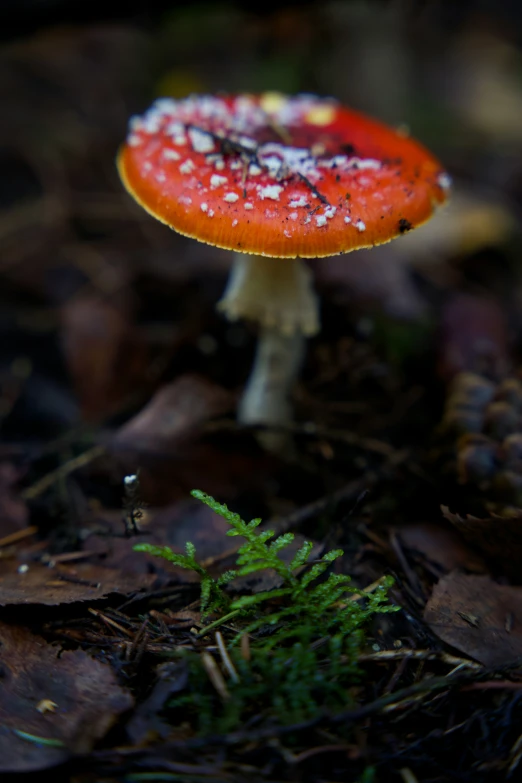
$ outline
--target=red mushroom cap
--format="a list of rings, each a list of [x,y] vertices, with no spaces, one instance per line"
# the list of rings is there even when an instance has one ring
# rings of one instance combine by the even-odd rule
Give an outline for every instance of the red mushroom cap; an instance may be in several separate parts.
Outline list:
[[[306,95],[288,97],[274,92],[260,95],[216,96],[193,96],[183,100],[159,99],[144,116],[131,119],[131,131],[118,157],[119,172],[127,189],[148,212],[182,234],[221,247],[242,252],[277,257],[322,257],[383,243],[426,221],[447,197],[450,181],[439,162],[419,144],[391,128],[344,107],[333,100]]]

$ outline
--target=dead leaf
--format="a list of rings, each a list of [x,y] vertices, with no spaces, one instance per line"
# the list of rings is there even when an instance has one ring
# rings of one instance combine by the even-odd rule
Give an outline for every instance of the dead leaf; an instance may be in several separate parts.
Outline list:
[[[189,500],[176,503],[155,513],[149,513],[141,525],[141,535],[127,539],[110,537],[110,529],[121,530],[121,520],[114,516],[106,517],[107,534],[102,536],[96,533],[85,539],[85,548],[104,557],[104,563],[111,568],[128,576],[154,573],[162,582],[199,583],[199,578],[194,572],[181,569],[162,559],[142,552],[136,552],[132,550],[136,543],[148,543],[160,546],[169,546],[177,553],[184,553],[187,541],[193,543],[196,549],[196,559],[214,575],[235,566],[238,547],[244,543],[244,539],[227,536],[230,526],[223,518],[199,502]],[[282,580],[271,569],[236,579],[231,584],[232,590],[248,590],[255,592],[272,589],[280,586]],[[297,533],[293,542],[281,551],[280,556],[286,562],[290,562],[306,539]],[[322,544],[315,542],[310,557],[312,561],[320,556],[324,548]],[[269,522],[265,527],[272,528]]]
[[[156,535],[157,530],[165,529],[165,540],[168,545],[178,549],[184,552],[186,542],[190,541],[195,545],[198,559],[204,560],[217,555],[229,549],[235,541],[226,535],[231,528],[225,520],[201,502],[189,500],[176,505],[174,509],[162,509],[151,522],[150,531]]]
[[[132,549],[136,543],[148,543],[160,546],[168,546],[181,553],[185,553],[185,544],[190,541],[195,544],[198,561],[216,555],[231,548],[233,541],[225,535],[230,528],[223,519],[201,503],[190,500],[176,503],[155,512],[148,512],[140,526],[141,535],[129,538],[121,538],[121,515],[106,515],[102,521],[106,528],[105,535],[100,535],[98,531],[85,539],[84,545],[87,550],[94,551],[104,558],[104,565],[129,576],[147,575],[153,572],[164,581],[175,581],[183,583],[199,581],[198,577],[192,572],[178,568],[164,560],[141,552],[136,552]]]
[[[91,658],[82,651],[64,652],[23,628],[0,624],[0,662],[2,673],[0,681],[0,772],[22,772],[43,769],[62,763],[73,754],[88,752],[96,741],[105,736],[118,715],[132,707],[133,701],[131,694],[119,686],[110,667]],[[56,704],[56,709],[43,711],[39,708],[43,701]]]
[[[171,455],[117,451],[113,452],[114,461],[125,474],[134,473],[139,468],[141,486],[144,500],[156,506],[168,506],[185,498],[192,489],[201,487],[203,479],[205,492],[224,501],[232,499],[245,492],[259,493],[272,480],[277,468],[272,457],[252,443],[252,436],[248,433],[228,432],[220,437],[213,435],[202,441],[184,443],[177,453]]]
[[[504,666],[522,657],[522,588],[500,585],[487,576],[466,575],[455,571],[440,580],[427,604],[424,615],[425,621],[442,640],[489,667]]]
[[[166,506],[187,495],[190,490],[201,485],[201,477],[205,476],[205,491],[225,499],[243,491],[257,487],[266,479],[267,471],[273,469],[273,462],[260,450],[253,448],[250,435],[233,429],[220,432],[207,432],[202,438],[202,433],[208,421],[234,410],[236,400],[228,391],[196,375],[187,374],[160,389],[142,411],[122,427],[109,445],[113,457],[125,473],[134,472],[139,467],[141,485],[144,499],[158,506]]]
[[[400,538],[409,549],[415,550],[447,572],[459,569],[481,573],[487,571],[487,567],[480,556],[466,545],[462,539],[456,532],[441,525],[427,522],[401,527],[399,532]]]
[[[453,513],[446,507],[441,507],[444,516],[461,534],[466,541],[482,552],[487,559],[497,567],[502,574],[507,576],[517,584],[522,583],[521,563],[522,559],[522,509],[513,510],[513,516],[504,516],[493,514],[489,517],[483,519],[468,515],[464,517]]]
[[[51,568],[39,562],[21,564],[16,559],[0,561],[0,605],[40,604],[51,605],[98,600],[112,593],[126,595],[150,588],[155,581],[155,575],[144,573],[139,575],[135,573],[127,574],[121,570],[108,568],[92,563],[77,563],[72,566],[61,565]]]
[[[198,376],[186,374],[160,389],[143,409],[120,429],[113,441],[113,446],[118,449],[165,454],[173,453],[183,444],[197,435],[202,424],[210,419],[231,411],[234,406],[233,397],[224,389]]]

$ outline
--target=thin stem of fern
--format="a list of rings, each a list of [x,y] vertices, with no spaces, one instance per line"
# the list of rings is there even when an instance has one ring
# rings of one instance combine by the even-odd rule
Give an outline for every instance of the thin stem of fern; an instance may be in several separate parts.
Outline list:
[[[386,583],[387,576],[382,576],[369,585],[363,588],[358,589],[358,591],[350,596],[347,601],[351,602],[358,601],[364,598]],[[347,605],[346,601],[342,602],[338,601],[336,605],[341,609],[346,607]]]
[[[197,636],[200,637],[205,635],[212,630],[222,625],[230,620],[240,614],[240,610],[235,610],[214,621],[202,629],[198,632]]]

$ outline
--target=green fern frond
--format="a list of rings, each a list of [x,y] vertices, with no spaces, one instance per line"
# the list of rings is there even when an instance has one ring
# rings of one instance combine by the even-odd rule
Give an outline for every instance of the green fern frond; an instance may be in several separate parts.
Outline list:
[[[240,516],[197,489],[191,494],[226,520],[230,527],[226,535],[242,537],[245,541],[237,551],[236,570],[228,570],[215,580],[197,560],[194,544],[187,543],[184,554],[175,553],[168,547],[139,543],[134,550],[162,557],[177,566],[194,571],[201,580],[201,614],[217,616],[199,635],[206,635],[221,624],[235,622],[238,632],[228,652],[239,675],[237,682],[228,682],[230,698],[225,701],[218,699],[203,669],[199,655],[187,652],[190,685],[186,691],[175,696],[168,706],[183,721],[189,715],[202,733],[234,730],[262,711],[274,712],[280,723],[297,723],[327,710],[345,709],[350,700],[350,689],[359,676],[357,660],[365,625],[373,615],[398,610],[389,603],[388,593],[393,581],[388,576],[365,592],[354,586],[348,574],[325,573],[344,553],[338,548],[311,561],[313,543],[306,541],[287,563],[281,555],[294,540],[292,532],[278,536],[272,531],[258,530],[261,520],[256,518],[247,523]],[[279,586],[273,589],[230,598],[223,588],[236,578],[270,569],[279,576]],[[245,633],[251,635],[251,658],[245,659],[234,646]]]
[[[236,561],[237,569],[226,572],[216,580],[197,562],[194,544],[186,543],[186,555],[173,552],[169,547],[161,547],[148,544],[138,544],[134,549],[162,557],[179,567],[192,570],[199,575],[201,582],[201,611],[204,616],[219,611],[234,612],[239,619],[250,616],[249,621],[242,631],[251,633],[264,627],[273,629],[270,641],[301,637],[309,638],[315,634],[333,631],[345,634],[356,632],[373,614],[397,610],[388,603],[388,591],[393,581],[385,580],[372,592],[366,593],[352,586],[350,577],[343,574],[330,574],[326,580],[317,582],[325,573],[332,563],[343,555],[342,549],[331,550],[311,564],[312,542],[305,542],[288,564],[280,555],[295,539],[291,532],[275,537],[274,531],[258,530],[261,520],[257,518],[247,523],[239,515],[200,490],[194,490],[191,494],[221,516],[231,527],[227,535],[244,537],[245,543],[238,549]],[[249,595],[230,600],[222,588],[235,578],[270,569],[275,571],[282,581],[282,587]],[[271,611],[271,606],[276,600],[278,604],[276,611]],[[255,609],[259,615],[252,620],[251,614]],[[356,594],[360,600],[350,600]]]

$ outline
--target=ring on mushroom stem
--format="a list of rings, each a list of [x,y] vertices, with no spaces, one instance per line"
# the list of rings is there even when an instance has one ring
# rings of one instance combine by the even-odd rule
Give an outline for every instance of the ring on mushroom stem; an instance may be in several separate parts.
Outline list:
[[[159,99],[143,116],[131,118],[129,134],[118,156],[118,168],[125,187],[145,210],[180,233],[216,246],[236,251],[232,272],[219,308],[229,319],[246,318],[259,323],[259,343],[255,362],[237,416],[242,423],[281,427],[291,419],[290,393],[301,364],[306,338],[319,331],[318,305],[308,268],[301,259],[329,256],[384,243],[425,222],[447,198],[451,181],[439,162],[422,146],[397,131],[338,104],[335,100],[308,95],[289,97],[273,92],[259,95],[193,96],[181,100]],[[284,433],[266,430],[260,437],[267,448],[279,450],[285,439]]]

